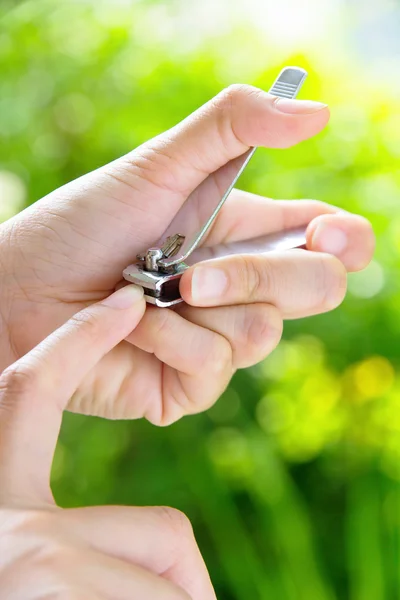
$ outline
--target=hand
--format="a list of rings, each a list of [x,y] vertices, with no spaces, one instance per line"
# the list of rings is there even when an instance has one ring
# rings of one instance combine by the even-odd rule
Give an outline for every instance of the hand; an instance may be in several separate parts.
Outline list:
[[[0,378],[0,600],[48,600],[52,598],[74,600],[131,600],[138,597],[159,600],[215,600],[215,595],[187,518],[179,511],[167,508],[102,507],[62,510],[55,506],[49,486],[50,469],[63,411],[70,397],[88,372],[137,325],[145,309],[142,289],[129,285],[102,302],[84,309],[27,355],[7,369]]]
[[[253,145],[286,148],[318,133],[330,118],[326,107],[317,103],[280,100],[252,87],[233,85],[172,129],[122,158],[59,189],[0,227],[1,300],[0,308],[3,324],[3,368],[27,351],[83,307],[109,295],[120,280],[123,268],[133,261],[136,254],[158,240],[191,191],[209,174]],[[371,258],[374,242],[370,225],[362,218],[346,214],[324,204],[310,201],[276,202],[237,191],[228,200],[207,243],[229,242],[308,223],[308,254],[302,251],[251,258],[232,258],[190,269],[182,278],[181,291],[188,304],[175,311],[148,309],[141,324],[85,378],[67,406],[71,410],[115,418],[146,418],[157,424],[168,424],[185,414],[198,412],[213,404],[225,388],[235,369],[253,364],[266,356],[279,343],[283,318],[307,316],[336,307],[345,295],[346,271],[363,268]],[[220,291],[213,298],[204,294],[204,280],[210,278],[216,291],[215,267],[222,269]]]

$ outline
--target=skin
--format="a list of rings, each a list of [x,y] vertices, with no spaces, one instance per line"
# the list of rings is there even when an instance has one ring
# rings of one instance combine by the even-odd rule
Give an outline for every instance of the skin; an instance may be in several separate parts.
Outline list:
[[[187,304],[173,310],[148,308],[139,326],[97,364],[78,385],[66,407],[70,410],[112,418],[145,418],[158,425],[167,425],[184,415],[202,411],[214,403],[225,388],[236,369],[251,365],[265,358],[279,342],[284,319],[304,317],[333,309],[341,303],[346,291],[346,272],[364,268],[370,260],[375,246],[371,227],[366,220],[315,201],[273,201],[236,190],[226,203],[206,244],[210,245],[245,239],[303,224],[308,225],[307,244],[309,252],[293,251],[257,256],[230,257],[207,262],[189,269],[181,279],[181,293]],[[329,121],[328,107],[314,102],[279,100],[250,86],[232,86],[210,101],[177,126],[116,161],[57,190],[0,227],[1,298],[0,302],[1,370],[17,360],[78,311],[108,296],[120,283],[122,270],[142,251],[159,238],[192,190],[210,173],[253,146],[286,148],[319,133]],[[224,279],[225,289],[217,296],[204,295],[205,270]],[[337,241],[345,238],[345,246]]]
[[[236,191],[229,199],[206,243],[211,246],[307,224],[307,251],[294,251],[258,256],[231,257],[209,261],[186,271],[181,282],[181,293],[187,303],[175,311],[146,308],[141,289],[131,285],[118,290],[122,270],[136,254],[159,238],[188,195],[208,174],[254,145],[285,148],[319,132],[329,120],[327,107],[298,102],[278,104],[274,98],[254,88],[235,86],[221,93],[178,126],[117,161],[54,192],[0,228],[0,340],[0,485],[0,600],[120,600],[152,597],[158,600],[215,600],[215,595],[187,518],[171,508],[100,507],[62,510],[55,505],[49,483],[51,465],[64,408],[114,418],[146,417],[155,424],[165,425],[189,413],[201,411],[216,400],[237,368],[254,364],[269,354],[280,340],[283,319],[303,317],[335,308],[345,295],[346,271],[358,270],[369,264],[375,240],[366,220],[314,201],[277,202]],[[224,284],[210,286],[201,284],[210,279]]]
[[[0,600],[129,600],[136,598],[154,598],[158,600],[215,600],[215,594],[188,520],[181,512],[166,507],[137,508],[125,507],[102,507],[62,510],[54,504],[49,483],[51,464],[64,409],[73,393],[90,370],[137,326],[145,310],[142,289],[135,286],[127,286],[104,301],[92,305],[76,315],[37,347],[3,372],[0,381]]]

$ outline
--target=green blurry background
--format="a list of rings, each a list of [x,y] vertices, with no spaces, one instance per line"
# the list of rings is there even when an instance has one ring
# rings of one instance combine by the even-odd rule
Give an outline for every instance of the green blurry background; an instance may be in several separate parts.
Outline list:
[[[399,197],[400,121],[398,72],[400,68],[400,4],[393,2],[282,0],[275,5],[267,0],[195,0],[79,1],[0,2],[0,219],[4,219],[69,180],[116,157],[172,125],[231,82],[247,82],[266,88],[284,64],[298,64],[310,72],[301,96],[330,102],[332,122],[323,134],[288,151],[259,151],[240,182],[243,189],[282,198],[318,198],[363,214],[373,221],[378,242],[375,260],[365,272],[349,277],[349,293],[343,305],[331,314],[285,324],[284,341],[263,364],[237,374],[227,392],[207,414],[191,417],[164,430],[142,422],[109,422],[67,414],[54,466],[54,490],[62,506],[110,503],[173,505],[189,515],[220,600],[278,599],[283,600],[393,600],[400,597],[400,285],[400,220]]]

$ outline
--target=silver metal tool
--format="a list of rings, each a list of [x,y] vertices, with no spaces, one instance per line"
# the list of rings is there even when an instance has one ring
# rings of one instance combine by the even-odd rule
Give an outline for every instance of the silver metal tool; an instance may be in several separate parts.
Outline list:
[[[212,248],[200,246],[211,229],[221,209],[237,181],[256,150],[255,146],[208,176],[190,195],[169,226],[159,242],[137,257],[138,262],[128,266],[123,273],[123,278],[144,288],[146,301],[161,307],[170,307],[182,301],[179,290],[179,283],[182,273],[192,264],[213,257],[241,253],[267,252],[276,249],[287,249],[305,246],[305,228],[288,231],[243,242],[218,246]],[[278,97],[292,99],[296,97],[307,75],[306,71],[297,67],[286,67],[281,72],[268,93]]]

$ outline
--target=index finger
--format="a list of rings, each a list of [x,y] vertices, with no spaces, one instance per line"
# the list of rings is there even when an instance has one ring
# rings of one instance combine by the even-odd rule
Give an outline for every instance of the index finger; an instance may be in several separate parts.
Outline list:
[[[320,201],[308,199],[290,200],[276,200],[238,189],[234,189],[221,210],[217,220],[205,241],[204,246],[211,246],[247,240],[309,224],[312,220],[322,215],[338,213],[340,209]]]
[[[84,377],[100,360],[107,353],[132,332],[142,317],[145,309],[142,287],[128,286],[119,290],[108,298],[85,309],[73,317],[29,353],[5,370],[0,378],[0,500],[26,498],[45,501],[52,501],[49,482],[52,460],[59,433],[63,411]]]
[[[372,259],[375,246],[375,239],[372,227],[368,220],[359,215],[350,213],[320,201],[312,200],[274,200],[239,190],[234,190],[224,206],[213,228],[202,247],[198,252],[199,260],[225,254],[226,245],[232,245],[232,253],[236,243],[243,241],[249,241],[251,249],[251,242],[269,234],[288,231],[303,226],[307,233],[307,249],[318,252],[326,252],[339,258],[349,272],[357,271],[366,267]],[[234,252],[242,253],[247,251],[240,249]]]

